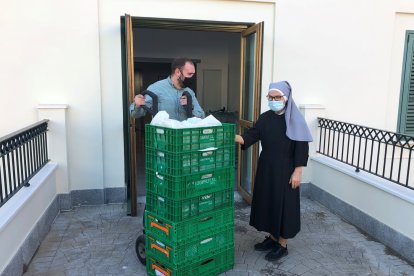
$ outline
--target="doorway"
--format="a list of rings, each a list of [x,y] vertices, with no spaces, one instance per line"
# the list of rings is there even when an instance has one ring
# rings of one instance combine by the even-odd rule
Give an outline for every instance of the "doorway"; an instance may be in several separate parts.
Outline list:
[[[244,128],[251,126],[253,122],[259,116],[261,72],[261,45],[263,24],[245,23],[195,21],[168,19],[140,18],[127,16],[121,18],[121,30],[123,46],[123,71],[124,89],[123,97],[124,109],[128,110],[134,95],[146,89],[150,83],[165,77],[167,65],[174,57],[183,56],[196,60],[196,70],[197,76],[194,90],[198,100],[207,114],[224,108],[225,112],[237,114],[236,120],[239,126],[238,133]],[[125,111],[124,116],[124,129],[125,155],[127,195],[130,215],[136,215],[136,195],[145,195],[145,161],[144,144],[142,131],[144,126],[151,119],[131,119]],[[247,155],[239,151],[237,160],[243,160],[243,170],[251,171],[246,174],[240,174],[240,163],[238,167],[237,188],[249,203],[253,189],[253,180],[254,174],[252,170],[258,155],[258,148]]]
[[[166,78],[170,75],[173,58],[152,58],[134,57],[134,93],[136,94],[145,90],[153,83]],[[145,177],[145,125],[151,122],[152,116],[146,113],[146,116],[141,118],[135,119],[135,128],[136,136],[135,134],[136,144],[136,165],[135,169],[136,179],[136,186],[137,196],[146,196]],[[197,76],[195,73],[194,76],[188,84],[189,88],[196,92],[197,82]],[[200,60],[193,60],[197,72],[197,65]]]

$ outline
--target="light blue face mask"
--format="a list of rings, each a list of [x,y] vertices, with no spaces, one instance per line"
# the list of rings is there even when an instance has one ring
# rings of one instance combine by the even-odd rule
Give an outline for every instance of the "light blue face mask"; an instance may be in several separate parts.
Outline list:
[[[277,112],[282,110],[285,106],[285,105],[284,101],[268,101],[268,105],[271,110]]]

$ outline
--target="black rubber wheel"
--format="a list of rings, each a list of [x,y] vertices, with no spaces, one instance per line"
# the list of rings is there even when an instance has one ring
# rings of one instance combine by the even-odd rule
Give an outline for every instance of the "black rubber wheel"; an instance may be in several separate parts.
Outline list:
[[[137,239],[136,241],[135,248],[137,256],[140,262],[144,265],[146,265],[146,256],[145,239],[145,235],[140,235]]]

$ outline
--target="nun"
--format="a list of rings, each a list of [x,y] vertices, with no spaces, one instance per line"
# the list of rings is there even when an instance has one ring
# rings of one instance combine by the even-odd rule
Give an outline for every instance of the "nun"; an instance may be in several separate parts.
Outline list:
[[[294,238],[300,230],[300,195],[299,186],[301,182],[302,168],[307,165],[309,150],[309,143],[312,139],[309,129],[303,117],[292,98],[292,90],[290,84],[286,81],[270,83],[267,97],[270,110],[260,115],[254,126],[248,129],[241,135],[236,135],[235,141],[240,144],[243,151],[260,140],[262,148],[259,159],[256,174],[251,206],[250,225],[258,230],[269,234],[263,241],[254,245],[254,249],[258,251],[268,251],[264,258],[269,261],[275,261],[287,255],[288,251],[287,246],[288,239]]]

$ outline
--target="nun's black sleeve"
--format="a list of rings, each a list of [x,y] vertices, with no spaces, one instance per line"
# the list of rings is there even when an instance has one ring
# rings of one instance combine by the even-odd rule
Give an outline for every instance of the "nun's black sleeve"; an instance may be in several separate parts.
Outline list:
[[[294,167],[307,166],[307,163],[309,155],[309,143],[307,142],[299,141],[295,141],[294,150]]]
[[[244,150],[248,148],[260,140],[261,126],[261,117],[259,117],[259,118],[255,124],[250,128],[244,131],[244,132],[241,136],[243,137],[244,143],[241,147],[242,150]]]

